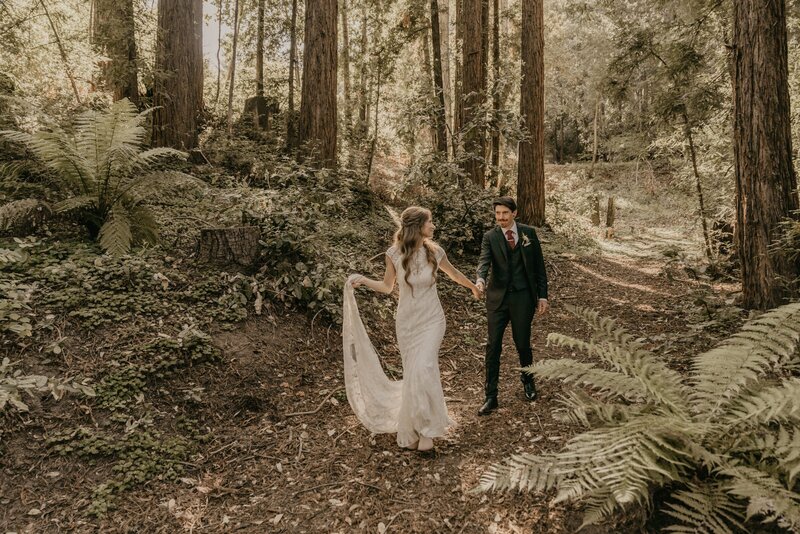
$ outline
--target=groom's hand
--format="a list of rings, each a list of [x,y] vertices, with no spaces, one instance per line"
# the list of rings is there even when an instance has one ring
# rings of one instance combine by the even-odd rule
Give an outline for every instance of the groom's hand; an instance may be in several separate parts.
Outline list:
[[[485,289],[485,283],[483,279],[478,279],[475,285],[476,285],[477,288],[480,294],[480,296],[483,296]]]
[[[547,300],[548,299],[539,299],[538,302],[536,310],[536,315],[541,317],[542,316],[546,314],[549,309],[549,304]]]

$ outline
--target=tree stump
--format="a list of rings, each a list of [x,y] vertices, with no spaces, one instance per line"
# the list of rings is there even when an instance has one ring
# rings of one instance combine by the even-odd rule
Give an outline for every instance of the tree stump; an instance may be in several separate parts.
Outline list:
[[[246,267],[252,267],[259,255],[260,249],[259,241],[261,232],[258,226],[244,226],[240,227],[215,229],[202,229],[197,249],[197,257],[199,261],[208,263],[235,264]]]
[[[601,217],[600,206],[600,200],[599,195],[593,195],[591,199],[592,207],[592,214],[591,218],[593,226],[600,226]]]
[[[606,216],[606,238],[612,238],[614,233],[615,215],[615,210],[614,197],[609,197],[608,202]]]

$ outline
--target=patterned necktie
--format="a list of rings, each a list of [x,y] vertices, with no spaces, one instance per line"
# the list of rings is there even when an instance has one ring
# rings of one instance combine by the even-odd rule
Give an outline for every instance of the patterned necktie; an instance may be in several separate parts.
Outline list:
[[[512,250],[515,248],[516,243],[514,237],[513,231],[510,229],[506,231],[507,242],[508,240],[509,245]]]

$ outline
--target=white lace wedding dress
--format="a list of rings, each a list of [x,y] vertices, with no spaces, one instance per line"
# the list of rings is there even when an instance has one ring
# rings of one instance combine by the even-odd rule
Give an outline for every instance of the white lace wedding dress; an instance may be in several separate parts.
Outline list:
[[[421,436],[432,438],[442,437],[452,423],[448,416],[442,388],[438,363],[438,353],[445,330],[445,316],[438,296],[432,267],[427,261],[425,250],[419,249],[410,263],[410,272],[407,284],[399,251],[393,246],[386,253],[394,264],[400,289],[399,301],[396,313],[396,333],[403,366],[403,380],[391,381],[384,373],[377,353],[368,337],[359,313],[350,279],[345,284],[343,306],[343,343],[345,384],[349,403],[361,423],[373,433],[397,433],[397,443],[402,447],[412,446]],[[437,248],[437,264],[444,256],[444,251]]]

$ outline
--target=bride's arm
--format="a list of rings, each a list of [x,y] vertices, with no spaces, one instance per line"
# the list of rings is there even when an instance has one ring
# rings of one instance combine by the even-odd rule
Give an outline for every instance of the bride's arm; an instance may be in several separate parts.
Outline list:
[[[462,273],[450,263],[446,255],[444,255],[439,263],[439,268],[449,276],[455,282],[471,290],[476,299],[480,297],[480,292],[476,285]]]
[[[355,288],[364,285],[375,291],[388,294],[392,292],[396,277],[396,271],[391,259],[388,255],[385,255],[386,266],[383,281],[379,281],[368,278],[364,276],[352,282],[352,286]]]

